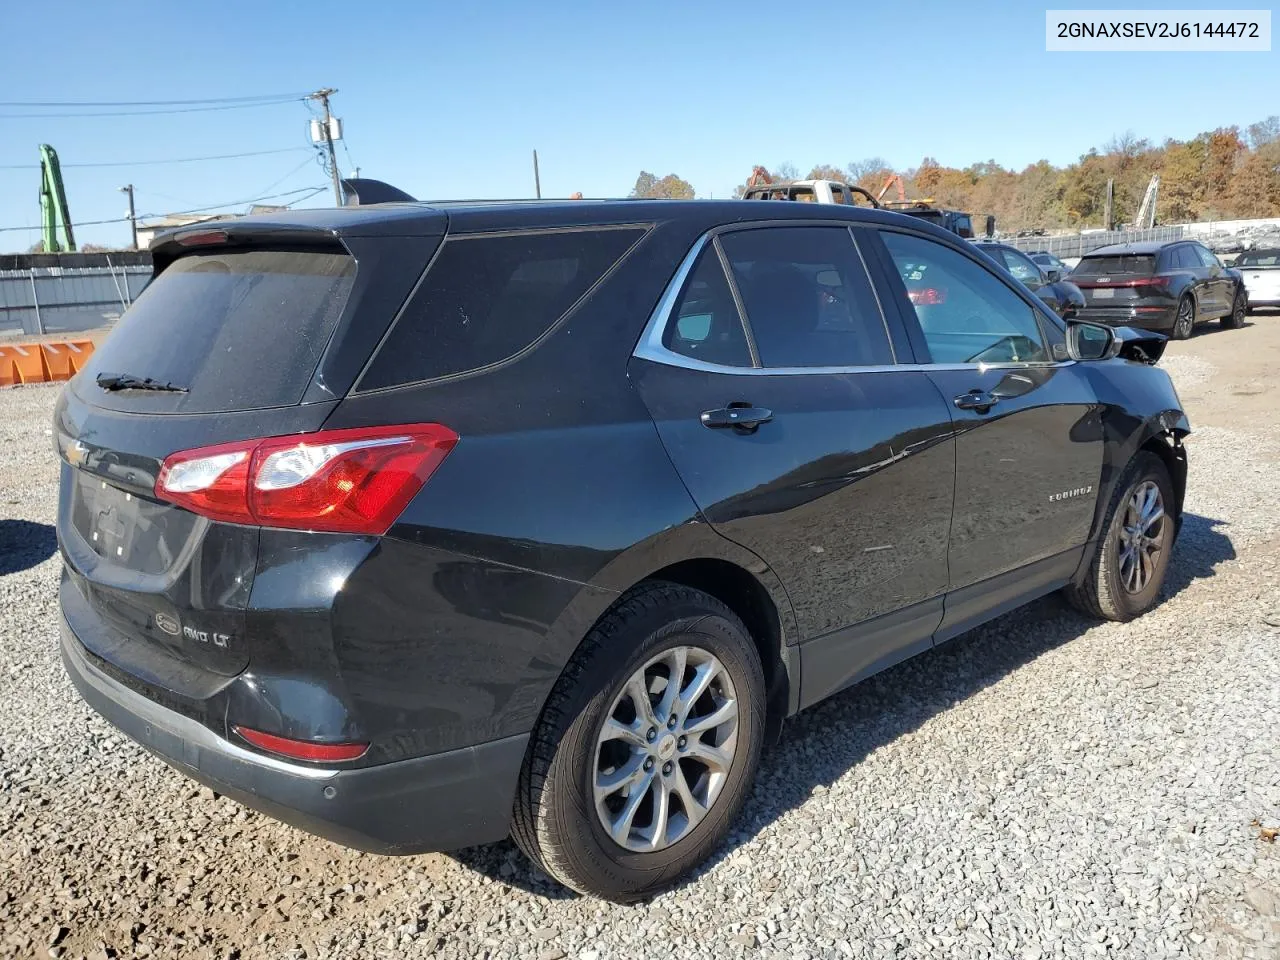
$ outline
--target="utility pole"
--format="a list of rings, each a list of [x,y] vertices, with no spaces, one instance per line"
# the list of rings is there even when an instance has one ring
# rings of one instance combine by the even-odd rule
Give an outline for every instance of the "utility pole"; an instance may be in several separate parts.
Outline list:
[[[323,140],[327,148],[329,159],[329,167],[332,179],[336,206],[342,207],[343,200],[334,144],[334,139],[332,135],[333,121],[330,108],[329,97],[336,93],[336,89],[324,88],[309,95],[307,99],[320,101],[324,111],[323,132]]]
[[[538,160],[536,148],[533,152],[533,165],[535,181],[535,193],[537,199],[541,199],[540,180]]]
[[[135,210],[134,187],[131,183],[117,189],[127,194],[129,207],[128,210],[128,218],[131,226],[132,238],[132,249],[137,250],[138,246],[137,223]]]

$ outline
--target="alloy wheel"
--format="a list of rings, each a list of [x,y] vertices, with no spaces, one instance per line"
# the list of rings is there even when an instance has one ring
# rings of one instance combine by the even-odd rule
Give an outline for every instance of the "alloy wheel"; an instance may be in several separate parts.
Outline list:
[[[738,703],[732,679],[718,657],[696,646],[678,646],[662,652],[632,674],[614,700],[597,737],[593,775],[593,797],[598,819],[614,842],[633,852],[654,852],[673,845],[693,830],[715,804],[731,769],[738,743]]]
[[[1154,481],[1146,480],[1133,491],[1126,506],[1119,538],[1119,573],[1122,586],[1129,594],[1137,594],[1146,589],[1154,577],[1160,556],[1165,544],[1168,521],[1160,488]]]
[[[1194,320],[1194,305],[1189,298],[1183,300],[1179,305],[1176,320],[1176,331],[1179,338],[1188,338],[1192,331]]]

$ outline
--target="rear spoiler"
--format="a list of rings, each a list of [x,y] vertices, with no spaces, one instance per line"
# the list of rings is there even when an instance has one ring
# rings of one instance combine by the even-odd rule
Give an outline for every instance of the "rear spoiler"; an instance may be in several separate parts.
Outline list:
[[[415,198],[394,186],[378,180],[363,178],[349,178],[341,181],[344,198],[344,206],[356,206],[395,202],[416,202]]]

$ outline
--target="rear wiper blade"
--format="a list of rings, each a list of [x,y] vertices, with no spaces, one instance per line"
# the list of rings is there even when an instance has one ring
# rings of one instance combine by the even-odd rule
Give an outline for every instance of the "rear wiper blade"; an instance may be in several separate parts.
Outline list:
[[[142,377],[125,373],[118,374],[110,373],[100,373],[96,378],[96,382],[99,387],[108,391],[131,390],[145,390],[150,391],[187,393],[188,389],[169,382],[159,381],[149,377]]]

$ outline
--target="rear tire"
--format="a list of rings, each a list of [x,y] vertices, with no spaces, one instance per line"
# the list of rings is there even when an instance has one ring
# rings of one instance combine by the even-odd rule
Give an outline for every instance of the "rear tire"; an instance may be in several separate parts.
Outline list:
[[[1237,329],[1243,327],[1248,307],[1247,298],[1243,290],[1237,290],[1231,312],[1220,320],[1221,326],[1228,329]]]
[[[1183,340],[1190,338],[1195,322],[1195,301],[1190,295],[1183,297],[1178,303],[1175,314],[1175,320],[1172,332],[1172,339]]]
[[[1103,524],[1103,532],[1088,570],[1080,583],[1066,587],[1064,593],[1073,606],[1090,616],[1118,621],[1128,621],[1141,615],[1154,606],[1166,574],[1176,532],[1173,488],[1167,468],[1158,455],[1141,450],[1130,462],[1116,487]],[[1143,507],[1154,490],[1153,510],[1144,511]]]
[[[727,606],[705,593],[677,584],[651,581],[626,593],[585,638],[555,685],[532,736],[518,786],[513,817],[513,837],[528,856],[554,878],[578,891],[618,902],[633,902],[666,886],[697,866],[721,845],[755,780],[765,729],[765,683],[757,648],[742,622]],[[668,682],[678,669],[687,703],[668,698]]]

